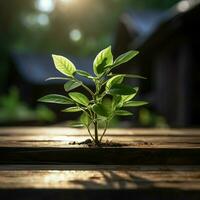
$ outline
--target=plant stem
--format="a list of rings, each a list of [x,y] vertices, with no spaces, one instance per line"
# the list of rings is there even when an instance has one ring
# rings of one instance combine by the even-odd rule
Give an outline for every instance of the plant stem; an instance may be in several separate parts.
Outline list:
[[[95,143],[98,147],[99,146],[98,133],[98,123],[95,119],[94,125],[95,137]],[[96,115],[95,116],[96,118]]]
[[[82,86],[90,93],[93,98],[94,94],[86,85],[82,83]]]
[[[99,141],[101,142],[105,134],[108,127],[109,122],[107,121],[105,125],[104,131],[103,132],[101,136]]]
[[[78,80],[79,79],[74,78],[74,80],[80,83],[81,83],[82,87],[86,89],[91,95],[93,98],[94,96],[94,94],[90,88],[86,86],[83,82]]]
[[[90,131],[90,129],[87,125],[87,129],[90,136],[95,143],[95,140]]]

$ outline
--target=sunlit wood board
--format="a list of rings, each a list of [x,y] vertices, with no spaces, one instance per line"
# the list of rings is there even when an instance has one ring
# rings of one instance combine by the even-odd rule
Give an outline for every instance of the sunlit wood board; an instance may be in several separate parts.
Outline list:
[[[119,147],[104,147],[98,148],[88,147],[85,145],[70,145],[73,141],[80,142],[89,138],[85,129],[74,129],[54,127],[44,128],[34,127],[22,128],[0,128],[0,163],[48,163],[68,163],[111,164],[200,164],[200,129],[109,129],[107,134],[104,140],[112,141],[121,144],[127,144],[127,146]]]
[[[104,139],[107,140],[120,143],[130,143],[130,145],[137,145],[137,148],[162,147],[191,148],[200,148],[200,129],[109,129]],[[0,128],[0,147],[10,147],[12,144],[12,147],[62,147],[66,147],[71,142],[75,141],[79,142],[83,141],[89,137],[85,129],[75,129],[55,127],[46,128],[36,127],[31,127],[27,128]]]
[[[181,199],[198,199],[200,194],[200,166],[110,166],[96,166],[92,165],[78,166],[49,166],[24,166],[7,166],[0,167],[0,197],[8,199],[15,193],[15,199],[32,199],[33,197],[39,199],[55,198],[64,199],[63,195],[69,195],[66,199],[102,199],[100,198],[107,199],[113,198],[120,199],[138,197],[136,198],[160,199],[163,195],[162,199],[174,199],[174,197]]]

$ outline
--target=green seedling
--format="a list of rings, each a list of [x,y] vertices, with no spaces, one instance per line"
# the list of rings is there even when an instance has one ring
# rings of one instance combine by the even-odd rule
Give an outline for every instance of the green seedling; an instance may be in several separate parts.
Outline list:
[[[101,51],[94,60],[93,65],[94,76],[85,71],[76,69],[75,65],[69,60],[63,56],[55,55],[52,56],[56,69],[66,77],[53,77],[46,80],[51,80],[60,79],[66,81],[64,85],[64,89],[68,95],[65,96],[57,94],[50,94],[39,99],[40,102],[61,104],[65,105],[70,106],[61,111],[66,112],[81,112],[80,121],[80,125],[84,126],[87,130],[90,136],[93,141],[97,146],[101,145],[104,136],[108,128],[109,123],[114,116],[125,116],[132,115],[132,113],[126,110],[126,108],[140,106],[147,104],[147,102],[141,101],[135,101],[133,100],[137,93],[139,88],[130,86],[123,83],[126,78],[135,78],[146,79],[143,77],[138,75],[128,74],[113,74],[112,70],[120,65],[129,61],[139,53],[138,51],[129,51],[121,55],[114,60],[111,50],[111,45]],[[89,79],[94,83],[95,89],[93,90],[77,78],[80,76]],[[79,87],[83,87],[87,91],[88,95],[78,92],[73,92],[71,91]],[[99,133],[98,124],[103,122],[105,126],[101,134]],[[105,101],[106,96],[111,98],[111,102],[108,106],[108,101]],[[94,133],[91,132],[94,128]]]

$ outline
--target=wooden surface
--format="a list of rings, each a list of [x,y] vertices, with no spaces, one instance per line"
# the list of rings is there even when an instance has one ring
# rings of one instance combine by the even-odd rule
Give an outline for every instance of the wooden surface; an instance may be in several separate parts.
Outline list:
[[[128,146],[118,147],[89,148],[83,145],[69,145],[69,143],[74,141],[81,142],[88,138],[88,135],[86,131],[82,129],[75,129],[59,128],[55,127],[51,128],[33,128],[6,128],[0,129],[0,163],[7,164],[62,164],[66,163],[71,164],[122,164],[137,164],[141,165],[146,164],[163,164],[186,165],[190,164],[195,165],[200,165],[200,132],[198,129],[194,130],[190,129],[186,130],[174,129],[173,130],[167,129],[110,129],[105,139],[114,142],[128,144]]]
[[[200,132],[198,129],[194,130],[166,129],[110,129],[106,139],[121,143],[128,143],[129,146],[114,148],[89,148],[85,146],[71,146],[67,143],[74,141],[82,141],[88,137],[85,131],[81,129],[74,129],[58,128],[6,128],[0,129],[0,199],[18,199],[22,200],[67,199],[71,200],[78,199],[107,199],[145,199],[154,200],[158,199],[175,200],[181,199],[200,200]]]
[[[55,166],[57,165],[49,166],[24,166],[7,166],[0,167],[0,189],[34,188],[72,189],[135,189],[162,188],[188,190],[200,190],[200,166],[155,166],[102,166],[104,165],[96,166],[89,165],[81,166]]]
[[[152,200],[161,199],[183,199],[198,200],[200,197],[200,166],[102,166],[91,166],[86,165],[82,166],[65,166],[47,165],[43,166],[39,165],[30,166],[21,165],[13,166],[5,165],[0,167],[0,199],[7,199],[71,199],[148,199]]]
[[[137,146],[137,148],[147,148],[151,147],[162,148],[196,148],[200,148],[200,129],[137,129],[109,129],[104,139],[113,141],[121,143],[129,143],[133,146]],[[0,128],[0,147],[38,147],[64,147],[68,146],[68,143],[75,141],[80,142],[88,138],[87,130],[83,129],[74,129],[53,127],[47,128]],[[72,146],[75,147],[81,147],[79,146]]]

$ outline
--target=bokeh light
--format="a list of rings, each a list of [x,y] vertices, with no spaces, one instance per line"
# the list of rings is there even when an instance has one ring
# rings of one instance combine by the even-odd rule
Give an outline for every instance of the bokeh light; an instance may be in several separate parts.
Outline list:
[[[55,6],[55,2],[52,0],[36,0],[35,7],[39,10],[43,12],[52,12],[54,10]]]
[[[49,23],[49,16],[46,14],[43,13],[39,14],[31,14],[24,17],[23,22],[25,26],[30,27],[37,25],[43,26],[47,26]]]
[[[76,42],[80,40],[82,38],[82,34],[80,30],[78,29],[74,29],[70,31],[69,36],[71,40]]]
[[[45,26],[49,24],[49,19],[48,15],[44,14],[39,14],[37,17],[37,23],[42,26]]]

